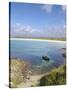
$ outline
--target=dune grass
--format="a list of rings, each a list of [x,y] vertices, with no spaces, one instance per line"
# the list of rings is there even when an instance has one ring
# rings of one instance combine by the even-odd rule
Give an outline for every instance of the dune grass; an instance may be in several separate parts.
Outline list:
[[[23,60],[20,60],[14,59],[10,61],[12,62],[11,63],[10,68],[11,68],[10,73],[10,86],[11,88],[18,87],[18,86],[22,87],[25,83],[25,81],[27,85],[24,86],[27,86],[28,85],[32,87],[35,86],[41,86],[56,85],[62,85],[66,84],[66,65],[63,65],[58,68],[56,68],[49,72],[44,74],[44,76],[40,76],[42,77],[38,79],[39,76],[38,75],[34,77],[34,76],[33,74],[30,78],[32,77],[32,79],[29,79],[33,81],[32,84],[30,80],[30,83],[25,80],[27,80],[27,76],[29,76],[29,73],[27,72],[30,72],[29,66],[31,65]],[[30,84],[27,84],[28,83]]]
[[[52,70],[50,73],[42,77],[40,80],[39,86],[43,86],[54,85],[62,85],[66,84],[66,66],[64,65],[62,66],[57,69]]]
[[[25,81],[26,77],[27,77],[29,64],[23,60],[19,60],[13,59],[12,61],[11,59],[10,70],[10,87],[15,87],[21,83]]]

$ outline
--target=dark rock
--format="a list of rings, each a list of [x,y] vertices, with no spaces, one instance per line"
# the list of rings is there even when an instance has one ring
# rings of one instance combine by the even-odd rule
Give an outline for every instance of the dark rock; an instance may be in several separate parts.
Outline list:
[[[66,48],[61,48],[64,50],[66,50]]]
[[[63,53],[62,55],[65,59],[66,57],[66,53]]]
[[[66,48],[61,48],[62,52],[61,52],[63,57],[66,58]]]
[[[46,56],[42,56],[42,59],[46,61],[49,61],[50,59],[50,58]]]

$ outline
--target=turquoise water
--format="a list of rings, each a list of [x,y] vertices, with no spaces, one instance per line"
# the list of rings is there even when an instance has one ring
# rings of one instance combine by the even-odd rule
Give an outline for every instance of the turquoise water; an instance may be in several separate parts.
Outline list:
[[[62,56],[61,51],[60,53],[61,48],[65,48],[65,43],[60,43],[52,42],[38,41],[24,40],[11,40],[10,43],[10,58],[16,58],[23,59],[30,62],[34,65],[40,65],[41,64],[43,60],[42,61],[42,56],[48,56],[50,58],[50,62],[47,64],[46,60],[45,62],[44,60],[43,64],[44,66],[44,62],[46,65],[52,65],[51,64],[59,66],[58,65],[64,64],[64,58]]]

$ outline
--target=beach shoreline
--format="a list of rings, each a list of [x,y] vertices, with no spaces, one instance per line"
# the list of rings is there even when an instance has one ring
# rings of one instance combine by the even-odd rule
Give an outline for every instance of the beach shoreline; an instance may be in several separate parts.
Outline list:
[[[17,87],[20,88],[20,87],[24,87],[25,88],[25,87],[35,87],[35,86],[40,86],[41,80],[43,80],[44,81],[44,84],[45,84],[45,77],[50,78],[50,80],[53,80],[50,78],[50,75],[53,76],[53,73],[54,75],[57,75],[57,74],[54,74],[58,72],[59,75],[62,73],[64,75],[66,74],[64,73],[65,71],[64,71],[65,69],[64,69],[65,64],[61,65],[59,67],[55,68],[52,69],[51,71],[48,72],[43,74],[40,74],[38,75],[37,73],[36,75],[31,75],[29,76],[28,72],[27,75],[29,77],[29,79],[28,78],[25,78],[25,81],[22,80],[20,83],[17,84],[17,82],[15,82],[16,81],[16,78],[17,78],[17,81],[21,79],[18,79],[18,78],[21,78],[22,79],[21,76],[19,75],[19,77],[17,78],[17,76],[12,76],[15,75],[15,73],[16,73],[16,75],[18,75],[19,68],[16,67],[22,67],[20,66],[21,64],[22,63],[24,65],[24,64],[27,64],[25,62],[22,61],[19,61],[16,58],[14,62],[11,60],[12,63],[11,63],[11,66],[10,66],[12,69],[11,69],[12,71],[10,71],[11,76],[15,77],[12,79],[10,76],[11,79],[12,81],[10,81],[10,84],[11,84],[11,88],[13,88],[16,87],[17,88]],[[22,76],[26,74],[22,74]],[[21,73],[21,71],[19,73]],[[48,80],[47,78],[46,80]],[[14,72],[17,71],[17,72]],[[44,77],[44,80],[43,80]],[[46,85],[43,85],[46,86]],[[20,68],[22,70],[21,68]],[[14,71],[14,70],[16,70]],[[58,78],[59,79],[59,77]],[[13,68],[14,68],[14,69]],[[30,70],[29,71],[30,71]],[[25,72],[24,72],[25,73]],[[64,78],[65,79],[65,78]],[[60,81],[60,80],[59,80]]]
[[[49,42],[62,43],[66,43],[66,41],[54,40],[48,40],[36,39],[32,39],[20,38],[10,38],[10,40],[24,40],[37,41],[42,41]]]

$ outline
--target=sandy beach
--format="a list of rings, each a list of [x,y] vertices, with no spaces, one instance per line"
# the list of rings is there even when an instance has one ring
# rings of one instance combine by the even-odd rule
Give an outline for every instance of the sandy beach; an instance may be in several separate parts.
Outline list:
[[[54,40],[47,40],[35,39],[31,39],[19,38],[10,38],[10,40],[26,40],[37,41],[41,41],[50,42],[61,43],[66,43],[66,41]]]

